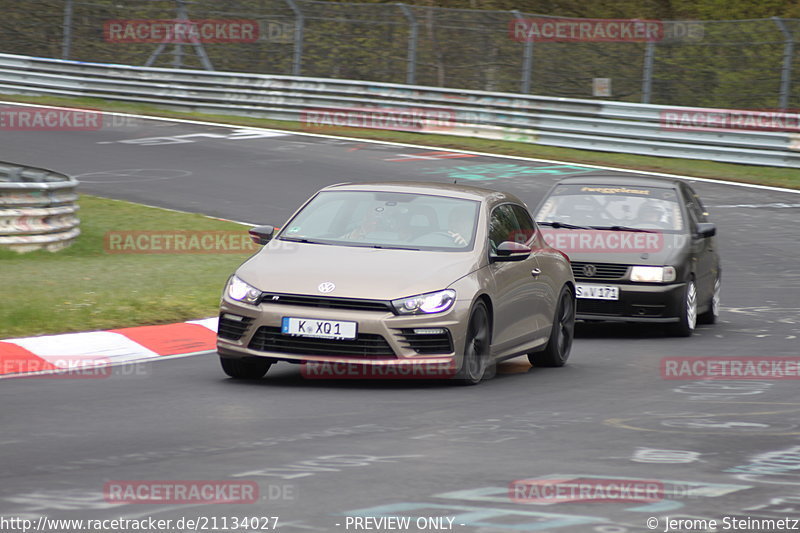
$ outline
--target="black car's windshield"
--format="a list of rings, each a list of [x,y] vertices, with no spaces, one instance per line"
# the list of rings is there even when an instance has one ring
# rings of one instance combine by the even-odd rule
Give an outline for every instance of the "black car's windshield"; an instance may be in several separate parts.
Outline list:
[[[682,231],[684,227],[683,217],[676,192],[672,189],[643,186],[614,186],[565,184],[557,187],[544,203],[537,214],[536,219],[540,224],[555,226],[555,222],[568,229],[570,225],[612,230],[626,230],[630,231],[647,230],[674,232]]]
[[[466,251],[472,249],[474,242],[479,202],[470,200],[439,196],[408,193],[361,191],[323,191],[316,196],[286,225],[279,238],[283,240],[352,246],[412,250]]]

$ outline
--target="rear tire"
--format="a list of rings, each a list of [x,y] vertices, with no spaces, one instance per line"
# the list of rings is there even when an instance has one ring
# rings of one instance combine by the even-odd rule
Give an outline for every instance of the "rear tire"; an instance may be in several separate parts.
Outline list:
[[[265,359],[257,358],[228,358],[220,356],[220,362],[223,370],[230,378],[239,379],[253,380],[262,378],[267,372],[273,363]]]
[[[467,334],[461,368],[455,378],[461,385],[476,385],[482,380],[487,370],[490,351],[491,335],[488,310],[482,301],[478,301],[471,312],[467,328]]]
[[[681,337],[690,337],[693,333],[695,329],[697,321],[697,296],[696,287],[694,280],[690,280],[686,285],[683,298],[679,312],[679,322],[668,325],[668,331],[672,336]]]
[[[568,286],[564,286],[561,291],[548,343],[544,350],[528,354],[528,360],[534,367],[560,367],[564,365],[569,357],[574,336],[576,305],[574,295]]]
[[[719,316],[720,302],[720,295],[721,281],[719,277],[717,277],[714,284],[714,290],[709,305],[708,311],[699,315],[698,314],[697,323],[702,324],[715,324],[717,321]]]

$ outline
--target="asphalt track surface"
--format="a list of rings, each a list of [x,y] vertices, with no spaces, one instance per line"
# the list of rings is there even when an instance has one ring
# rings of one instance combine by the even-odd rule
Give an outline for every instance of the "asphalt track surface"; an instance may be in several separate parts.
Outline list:
[[[430,381],[303,380],[296,366],[280,364],[259,382],[238,382],[225,378],[214,354],[138,364],[107,379],[8,379],[0,381],[0,517],[98,519],[151,517],[171,520],[198,518],[222,531],[224,517],[279,517],[277,531],[358,531],[346,517],[412,516],[408,529],[372,525],[371,531],[545,531],[615,533],[647,530],[647,519],[658,518],[657,531],[703,531],[699,528],[667,527],[666,518],[800,518],[800,401],[797,380],[680,381],[661,379],[661,358],[679,356],[798,357],[800,255],[797,251],[800,196],[789,193],[697,181],[696,187],[718,226],[723,268],[721,323],[700,327],[692,339],[667,338],[659,327],[620,325],[580,326],[569,364],[561,369],[532,369],[523,358],[501,364],[495,378],[471,388]],[[79,177],[82,192],[254,223],[282,224],[298,205],[320,187],[337,182],[396,179],[459,180],[513,192],[533,207],[556,178],[593,170],[573,166],[481,156],[439,158],[433,150],[288,134],[265,136],[233,128],[139,120],[94,132],[0,132],[0,160],[51,168]],[[104,484],[122,480],[208,480],[258,483],[260,500],[253,504],[123,504],[104,497]],[[508,492],[515,480],[573,479],[602,488],[614,480],[659,484],[667,494],[647,501],[600,500],[565,501],[543,492]],[[419,518],[453,517],[452,527],[425,529]],[[790,523],[762,531],[791,531]],[[235,531],[265,531],[264,524]]]

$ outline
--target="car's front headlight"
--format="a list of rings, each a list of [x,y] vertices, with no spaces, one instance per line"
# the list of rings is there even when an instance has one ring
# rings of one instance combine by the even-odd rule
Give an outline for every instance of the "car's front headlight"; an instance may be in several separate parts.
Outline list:
[[[413,296],[391,301],[397,313],[402,315],[415,314],[423,314],[438,313],[446,311],[452,307],[455,301],[456,293],[454,289],[447,289],[445,290]]]
[[[676,269],[672,266],[633,266],[631,272],[631,281],[636,282],[671,282],[676,280]]]
[[[234,275],[230,279],[227,286],[227,293],[229,297],[235,300],[253,305],[257,304],[262,292],[248,284]]]

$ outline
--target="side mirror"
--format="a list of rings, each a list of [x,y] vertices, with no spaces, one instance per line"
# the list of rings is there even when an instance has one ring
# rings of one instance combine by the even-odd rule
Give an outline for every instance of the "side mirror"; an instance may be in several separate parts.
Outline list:
[[[274,235],[277,229],[273,226],[270,226],[256,226],[248,230],[249,235],[251,239],[255,244],[264,245],[270,241]]]
[[[706,222],[702,222],[697,224],[697,235],[704,238],[716,236],[716,228],[715,224]]]
[[[496,262],[500,262],[521,261],[529,257],[533,250],[529,246],[511,241],[503,241],[497,248],[492,256],[492,260]]]

